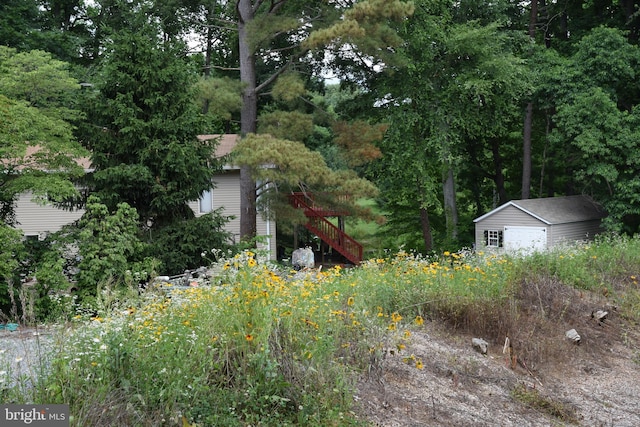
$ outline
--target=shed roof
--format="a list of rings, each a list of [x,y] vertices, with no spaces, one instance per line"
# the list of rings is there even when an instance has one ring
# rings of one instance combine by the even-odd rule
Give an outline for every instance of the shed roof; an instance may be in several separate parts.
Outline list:
[[[601,206],[588,196],[584,195],[571,196],[518,200],[514,200],[510,201],[474,220],[476,223],[504,209],[510,205],[537,219],[549,225],[603,219],[607,214]]]

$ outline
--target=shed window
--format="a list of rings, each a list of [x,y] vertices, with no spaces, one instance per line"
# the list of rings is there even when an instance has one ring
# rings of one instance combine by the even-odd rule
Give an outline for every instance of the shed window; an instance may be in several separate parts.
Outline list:
[[[492,247],[503,247],[503,230],[484,230],[484,240],[485,246]]]
[[[199,201],[199,209],[200,213],[208,213],[212,211],[213,209],[213,197],[212,190],[207,190],[202,193],[202,194]]]

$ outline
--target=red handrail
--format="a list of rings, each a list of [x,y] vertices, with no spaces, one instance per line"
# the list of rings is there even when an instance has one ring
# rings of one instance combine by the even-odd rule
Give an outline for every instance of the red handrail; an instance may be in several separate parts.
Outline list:
[[[337,212],[315,207],[313,196],[310,198],[308,193],[292,193],[290,196],[290,201],[293,206],[300,209],[304,209],[304,213],[309,219],[305,227],[312,232],[354,264],[358,264],[362,261],[363,251],[362,245],[354,239],[325,218],[328,212]],[[311,204],[306,201],[309,200]]]

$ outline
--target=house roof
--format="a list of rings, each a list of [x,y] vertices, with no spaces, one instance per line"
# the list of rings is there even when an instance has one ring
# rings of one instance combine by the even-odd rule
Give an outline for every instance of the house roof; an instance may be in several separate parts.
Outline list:
[[[215,157],[218,158],[222,157],[231,153],[239,141],[240,137],[238,134],[208,134],[204,135],[199,135],[198,138],[202,141],[206,141],[216,139],[218,139],[218,145],[216,149]]]
[[[16,168],[18,170],[23,170],[28,167],[40,169],[46,169],[42,164],[38,162],[37,153],[42,150],[42,146],[38,145],[28,145],[24,156]],[[91,162],[89,157],[80,157],[78,158],[74,158],[75,162],[86,171],[91,171]],[[16,163],[20,159],[12,159],[4,158],[0,160],[0,165],[5,166],[11,164],[12,161]]]
[[[589,197],[584,195],[518,200],[514,200],[510,201],[474,220],[476,223],[510,206],[512,206],[537,219],[549,225],[602,219],[607,215],[602,207]]]
[[[215,157],[220,158],[229,154],[237,144],[240,138],[238,134],[225,134],[221,135],[217,134],[211,134],[209,135],[198,135],[198,139],[202,141],[217,139],[219,138],[218,144],[216,148]],[[34,155],[42,149],[42,147],[38,145],[33,146],[27,146],[26,154],[23,159],[23,162],[31,162],[36,165],[37,165]],[[80,166],[87,172],[93,171],[90,157],[81,157],[74,159],[79,166]],[[0,164],[6,164],[6,159],[1,159]],[[18,166],[19,170],[24,169],[24,166]]]

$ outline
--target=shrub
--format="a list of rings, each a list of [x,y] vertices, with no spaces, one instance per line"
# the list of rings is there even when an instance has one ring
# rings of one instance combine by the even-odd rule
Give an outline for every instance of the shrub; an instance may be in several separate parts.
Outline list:
[[[181,273],[188,269],[193,269],[210,264],[211,260],[207,258],[207,254],[226,250],[230,248],[231,234],[223,230],[224,226],[231,218],[223,216],[217,210],[205,215],[190,219],[177,221],[154,232],[150,239],[150,252],[151,256],[161,261],[164,272],[172,275]]]
[[[123,282],[125,272],[132,269],[133,263],[141,261],[146,247],[140,240],[138,236],[138,215],[135,209],[124,203],[118,204],[116,212],[110,213],[107,208],[96,196],[90,196],[87,202],[85,215],[79,220],[78,249],[81,259],[78,265],[78,271],[76,278],[78,289],[81,294],[95,295],[97,284],[111,280],[118,282]]]

